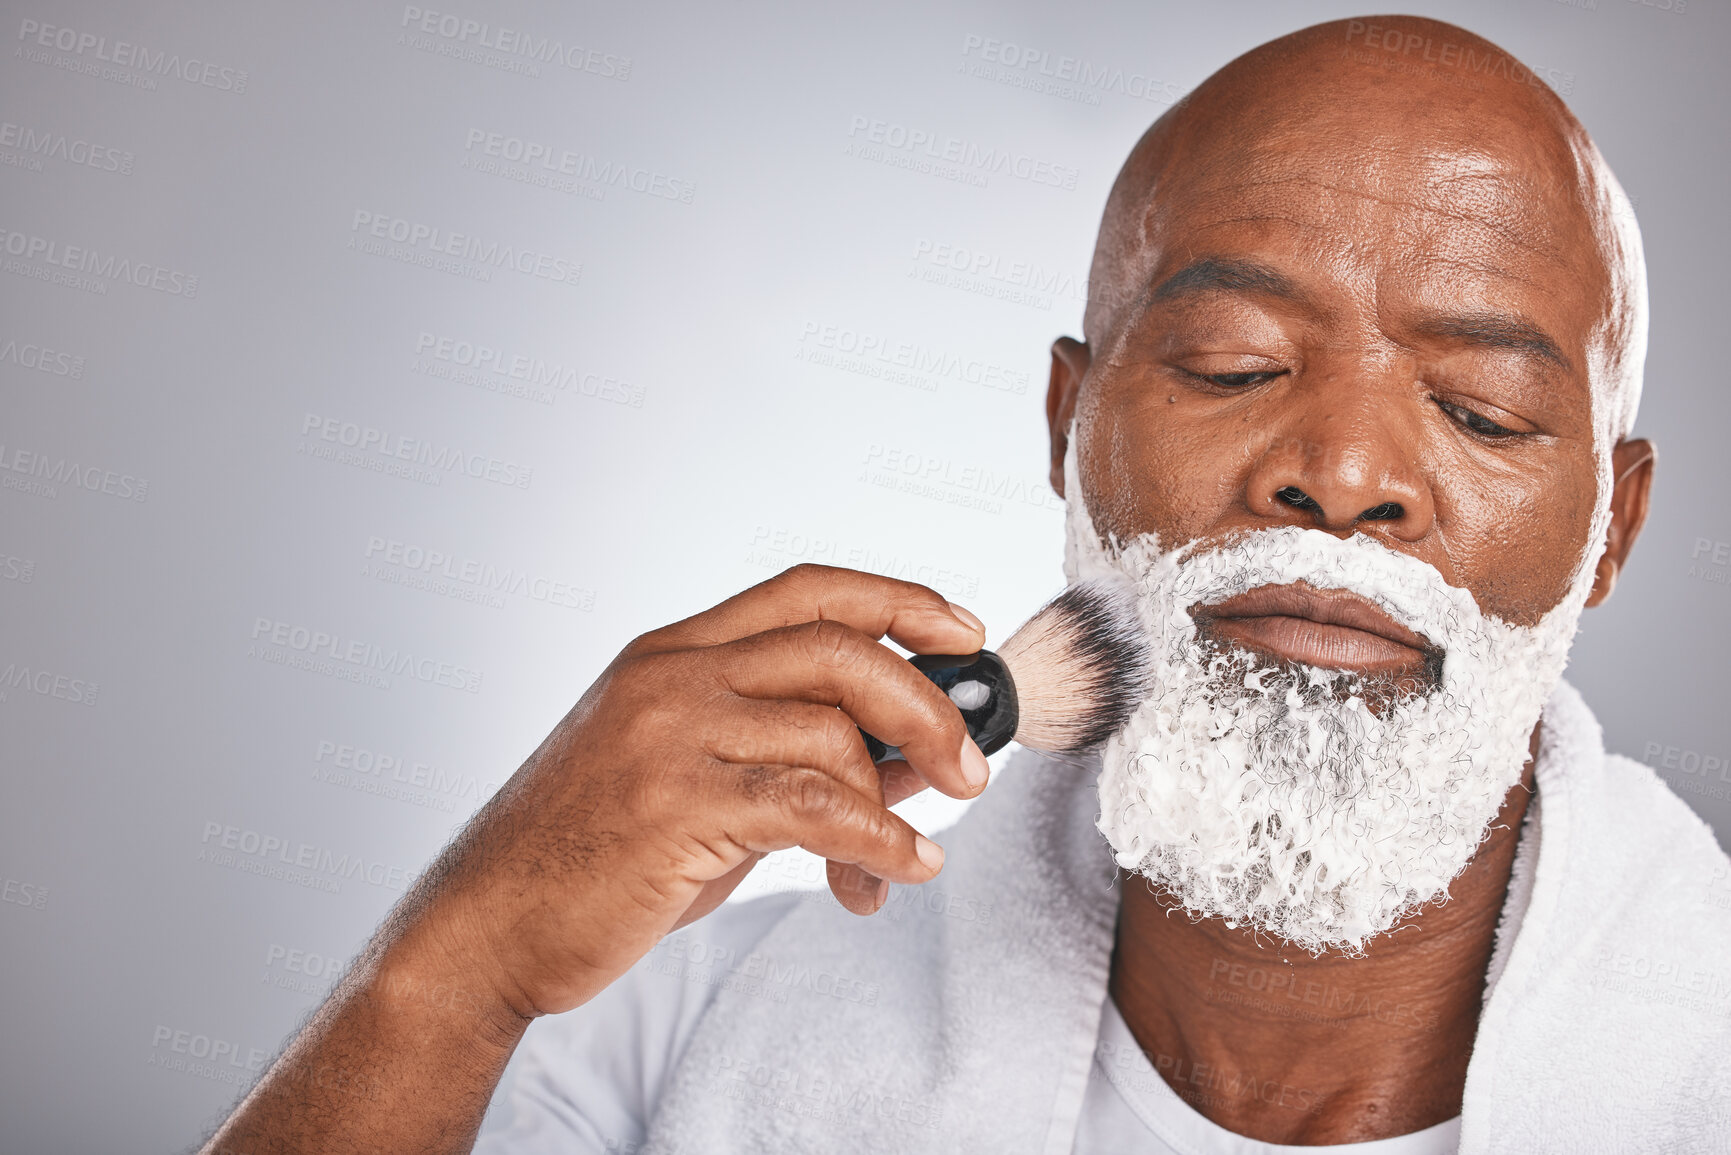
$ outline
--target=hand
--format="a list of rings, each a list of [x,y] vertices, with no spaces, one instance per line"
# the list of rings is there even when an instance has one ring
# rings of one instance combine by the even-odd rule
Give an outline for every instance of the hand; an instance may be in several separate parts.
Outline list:
[[[459,951],[465,972],[488,975],[498,994],[520,1016],[561,1012],[587,1001],[646,954],[665,934],[718,906],[766,852],[797,845],[828,858],[830,887],[845,908],[866,915],[882,906],[889,882],[924,883],[940,870],[943,852],[886,807],[929,784],[956,798],[974,797],[985,785],[987,764],[948,698],[880,640],[886,634],[915,653],[970,653],[985,643],[979,621],[924,586],[841,569],[802,565],[694,617],[638,638],[614,661],[543,744],[436,863],[406,919],[400,943],[436,942],[442,952]],[[872,766],[857,726],[900,748],[907,762]]]

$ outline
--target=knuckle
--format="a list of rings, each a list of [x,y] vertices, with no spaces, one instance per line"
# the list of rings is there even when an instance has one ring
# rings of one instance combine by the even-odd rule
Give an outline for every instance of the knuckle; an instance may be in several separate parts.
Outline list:
[[[781,791],[781,779],[774,767],[760,764],[739,766],[739,791],[747,802],[756,804],[775,803]]]
[[[645,751],[658,749],[666,743],[670,736],[682,733],[689,720],[682,712],[671,708],[665,701],[649,698],[630,702],[627,726],[628,740],[637,748]]]
[[[905,596],[923,608],[936,612],[949,613],[949,604],[948,599],[931,587],[918,582],[906,581],[898,581],[898,589]]]
[[[714,684],[691,669],[691,663],[678,654],[652,654],[620,662],[610,676],[605,699],[605,713],[623,727],[627,739],[638,752],[688,746],[702,733],[725,718],[725,705]]]
[[[828,583],[835,572],[833,567],[811,562],[806,562],[795,565],[784,571],[781,576],[785,581],[793,583],[802,588],[806,588]]]
[[[833,567],[805,561],[787,569],[764,582],[763,588],[777,598],[789,601],[794,604],[803,605],[819,599],[835,584],[838,574],[844,572]]]
[[[665,647],[666,628],[646,632],[635,637],[620,650],[619,658],[627,660],[654,653]]]
[[[929,716],[929,728],[951,744],[959,747],[966,732],[966,723],[958,709],[946,697],[926,698],[926,703]]]
[[[966,727],[960,709],[945,691],[908,663],[914,677],[907,682],[912,691],[913,708],[921,714],[925,723],[933,729],[959,731]]]
[[[821,716],[819,741],[822,750],[844,763],[863,759],[865,752],[864,742],[860,735],[858,727],[850,717],[837,710],[828,710]]]
[[[865,813],[860,824],[863,833],[870,842],[884,849],[892,849],[901,842],[901,827],[887,810],[870,810]]]
[[[661,691],[670,684],[676,682],[673,667],[681,664],[677,656],[657,653],[639,653],[617,659],[610,673],[609,681],[634,699],[645,697],[652,702],[662,697]]]
[[[861,659],[863,652],[863,637],[855,630],[843,623],[831,620],[818,620],[805,627],[808,647],[816,659],[826,664],[845,668],[852,665]]]
[[[916,734],[927,741],[941,741],[959,746],[967,726],[958,708],[952,703],[944,692],[916,672],[906,682],[902,700],[909,723],[917,723]]]
[[[839,784],[821,771],[798,769],[785,775],[782,801],[786,809],[802,822],[821,825],[829,825],[843,819],[849,811]]]

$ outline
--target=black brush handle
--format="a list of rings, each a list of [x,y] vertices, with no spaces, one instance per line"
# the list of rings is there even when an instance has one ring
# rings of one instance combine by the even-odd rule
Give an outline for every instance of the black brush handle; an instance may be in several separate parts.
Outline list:
[[[971,655],[917,655],[909,661],[950,698],[960,711],[969,733],[984,754],[991,755],[1012,741],[1019,722],[1019,706],[1015,684],[1008,668],[997,654],[987,649]],[[900,757],[899,749],[885,744],[862,729],[861,733],[874,763]]]

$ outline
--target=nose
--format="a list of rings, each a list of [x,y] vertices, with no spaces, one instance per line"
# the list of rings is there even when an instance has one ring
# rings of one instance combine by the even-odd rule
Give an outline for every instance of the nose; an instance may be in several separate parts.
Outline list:
[[[1339,534],[1371,531],[1414,542],[1430,531],[1435,517],[1432,496],[1420,465],[1422,430],[1401,418],[1399,402],[1385,397],[1381,404],[1367,403],[1321,411],[1314,407],[1297,414],[1274,433],[1252,467],[1245,496],[1252,513],[1272,523],[1311,526]],[[1315,405],[1319,398],[1301,400]]]

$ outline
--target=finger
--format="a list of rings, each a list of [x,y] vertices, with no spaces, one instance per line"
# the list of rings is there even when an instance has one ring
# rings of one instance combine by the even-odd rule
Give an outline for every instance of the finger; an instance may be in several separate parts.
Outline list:
[[[906,761],[898,759],[872,765],[857,727],[848,716],[833,707],[797,702],[744,699],[737,704],[745,723],[707,741],[708,751],[717,758],[734,763],[779,762],[817,767],[858,791],[869,800],[888,807],[926,788],[926,783]],[[827,883],[840,904],[855,914],[871,914],[881,907],[887,896],[887,883],[857,866],[832,860],[827,863]],[[754,855],[728,875],[709,884],[678,925],[685,925],[716,907],[761,856]]]
[[[872,914],[882,907],[888,896],[888,883],[858,866],[831,860],[827,863],[827,880],[830,891],[841,905],[855,914]]]
[[[856,866],[878,878],[912,884],[928,881],[941,869],[944,852],[898,816],[825,773],[811,767],[721,765],[714,777],[732,797],[733,805],[720,819],[727,838],[751,852],[766,852],[797,845],[824,858]]]
[[[704,884],[695,900],[676,921],[669,932],[683,928],[719,907],[765,855],[754,852],[727,873]]]
[[[842,622],[874,639],[887,636],[915,653],[973,653],[985,645],[985,635],[978,618],[924,585],[847,569],[809,564],[796,566],[709,609],[636,640],[641,652],[715,645],[797,623],[825,620]]]
[[[910,765],[903,760],[897,759],[876,764],[875,768],[880,777],[884,806],[891,807],[924,790],[928,785]]]
[[[857,725],[844,712],[828,706],[779,700],[740,699],[736,707],[742,712],[744,724],[705,740],[706,752],[722,761],[745,764],[768,762],[811,766],[821,769],[888,808],[926,789],[929,784],[902,758],[872,764]]]
[[[848,715],[828,704],[748,697],[734,699],[730,711],[715,730],[703,737],[706,752],[723,761],[740,764],[774,763],[819,768],[857,791],[873,803],[885,806],[881,776],[872,762],[858,727]]]
[[[880,909],[887,896],[887,883],[854,865],[830,860],[827,865],[827,878],[830,889],[842,904],[853,911],[855,900],[862,905],[869,899]],[[881,777],[884,806],[892,806],[925,789],[927,785],[905,761],[898,759],[876,764],[875,768]]]
[[[835,706],[883,742],[899,747],[904,757],[929,784],[956,798],[973,798],[986,783],[985,762],[969,738],[960,712],[947,696],[914,667],[881,644],[844,625],[833,622],[813,622],[774,630],[711,649],[706,655],[720,681],[741,697],[791,699]]]

